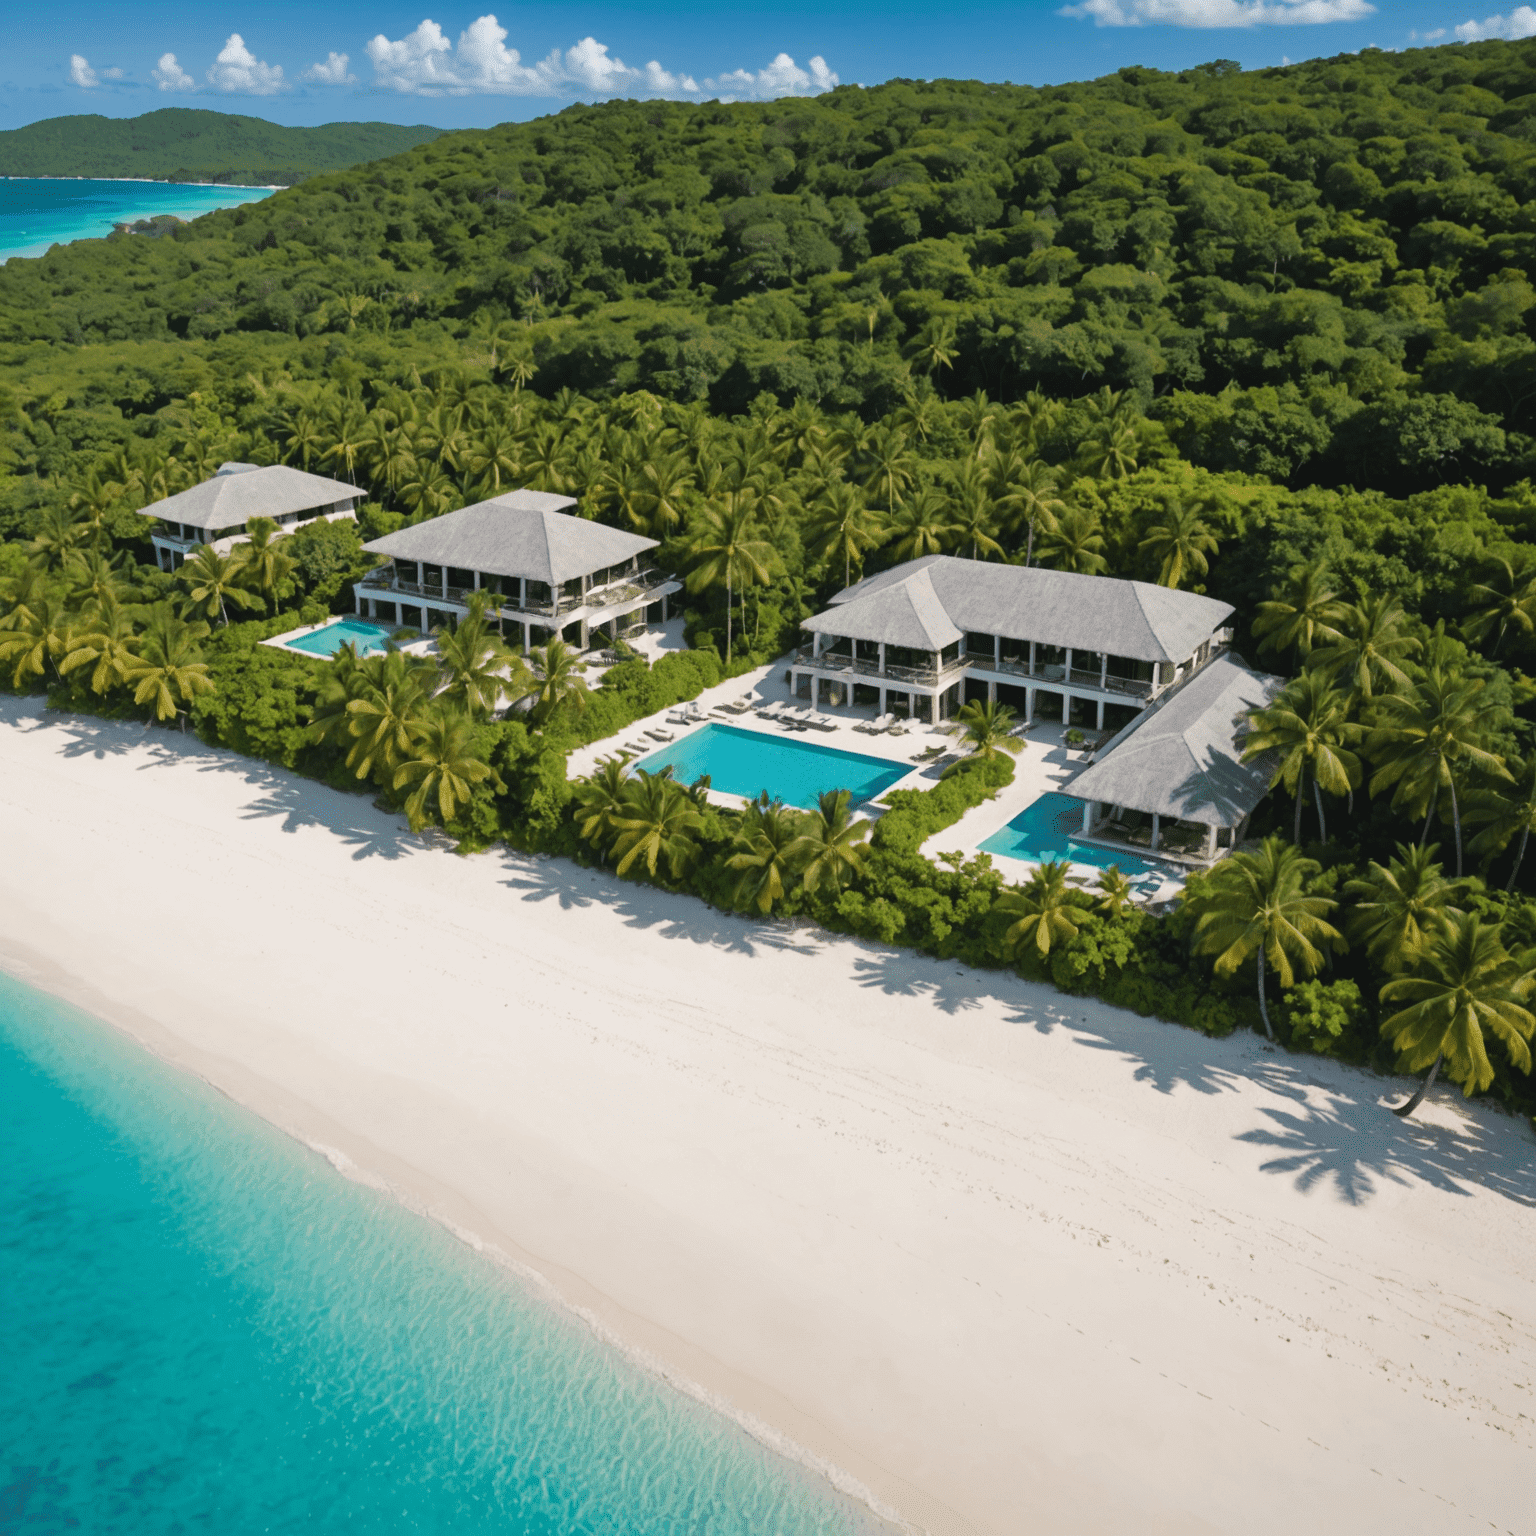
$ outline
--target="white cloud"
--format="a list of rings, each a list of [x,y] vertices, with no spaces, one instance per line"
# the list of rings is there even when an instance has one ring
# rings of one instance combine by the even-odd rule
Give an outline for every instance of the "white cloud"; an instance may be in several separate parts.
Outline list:
[[[90,66],[85,57],[77,53],[70,56],[70,79],[73,84],[83,89],[96,88],[100,83],[98,75]]]
[[[184,91],[196,89],[196,81],[180,67],[174,53],[167,52],[161,56],[156,67],[152,72],[152,76],[161,91]]]
[[[222,92],[262,96],[272,95],[288,89],[281,66],[274,66],[258,60],[247,48],[240,33],[230,35],[224,47],[207,73],[208,83]]]
[[[302,75],[302,79],[320,84],[341,85],[355,82],[356,76],[348,72],[349,54],[331,51],[326,61],[312,65]]]
[[[1093,20],[1097,26],[1171,25],[1192,28],[1243,28],[1266,25],[1316,25],[1364,19],[1376,10],[1369,0],[1083,0],[1063,7],[1057,14]]]
[[[838,84],[838,78],[818,55],[804,71],[783,53],[756,74],[742,69],[704,82],[703,92],[693,76],[669,71],[654,59],[641,68],[631,67],[590,35],[563,52],[557,49],[533,64],[524,63],[519,50],[506,46],[508,32],[491,13],[478,18],[452,43],[435,20],[423,20],[414,31],[396,42],[379,33],[366,45],[377,87],[426,96],[488,94],[535,96],[585,95],[698,97],[705,93],[762,98],[819,93]]]
[[[1517,40],[1536,36],[1536,12],[1530,5],[1521,5],[1506,15],[1492,15],[1479,22],[1471,20],[1455,27],[1455,35],[1459,40],[1471,42],[1493,38]]]

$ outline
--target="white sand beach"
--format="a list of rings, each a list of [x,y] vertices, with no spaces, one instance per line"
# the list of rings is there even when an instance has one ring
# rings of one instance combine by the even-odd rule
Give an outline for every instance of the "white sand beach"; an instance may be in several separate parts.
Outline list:
[[[1388,1114],[1404,1085],[1268,1049],[1253,1035],[1217,1041],[1018,981],[785,925],[752,923],[565,863],[494,853],[465,859],[424,843],[372,805],[164,731],[63,717],[0,700],[0,965],[109,1019],[363,1176],[533,1271],[617,1339],[827,1464],[913,1528],[941,1534],[1529,1532],[1536,1447],[1536,1140],[1530,1125],[1437,1089],[1414,1123]]]

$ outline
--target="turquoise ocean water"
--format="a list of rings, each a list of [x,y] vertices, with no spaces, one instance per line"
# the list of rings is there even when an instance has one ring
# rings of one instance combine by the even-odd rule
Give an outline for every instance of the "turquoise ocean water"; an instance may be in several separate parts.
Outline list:
[[[270,188],[206,186],[139,181],[26,178],[0,178],[0,261],[13,256],[36,256],[45,253],[51,244],[109,235],[114,224],[168,214],[187,219],[221,208],[230,207],[271,196]]]
[[[0,1531],[8,1533],[452,1533],[456,1536],[836,1536],[879,1529],[871,1516],[812,1474],[765,1451],[728,1420],[662,1385],[439,1229],[337,1174],[328,1164],[193,1079],[167,1068],[95,1020],[0,974],[0,1425]]]

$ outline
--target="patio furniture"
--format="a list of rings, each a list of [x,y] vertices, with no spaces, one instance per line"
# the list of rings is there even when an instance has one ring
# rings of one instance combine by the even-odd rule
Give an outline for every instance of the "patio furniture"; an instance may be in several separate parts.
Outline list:
[[[659,742],[671,742],[675,737],[675,733],[657,729],[647,730],[645,734],[653,740]]]

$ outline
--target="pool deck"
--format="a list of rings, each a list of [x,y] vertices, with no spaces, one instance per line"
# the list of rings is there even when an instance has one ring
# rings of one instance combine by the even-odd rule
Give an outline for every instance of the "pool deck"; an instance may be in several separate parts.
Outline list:
[[[836,723],[836,730],[793,733],[752,713],[737,715],[710,712],[717,707],[750,695],[754,706],[799,704],[785,678],[788,657],[702,692],[696,704],[704,717],[698,723],[721,723],[781,738],[789,734],[817,745],[903,763],[910,771],[892,789],[932,789],[938,784],[946,762],[916,763],[911,760],[926,749],[941,745],[951,753],[957,750],[957,732],[952,721],[938,727],[908,721],[906,735],[870,734],[854,729],[872,719],[874,709],[823,709],[820,715]],[[1064,746],[1065,726],[1041,722],[1023,740],[1023,748],[1015,759],[1015,780],[996,797],[967,812],[960,821],[929,839],[919,851],[931,860],[958,850],[970,858],[980,851],[980,843],[1000,830],[1043,794],[1062,791],[1087,762],[1084,754]],[[652,741],[645,733],[651,729],[669,730],[677,740],[698,727],[668,724],[672,708],[635,722],[619,734],[572,751],[566,768],[571,779],[589,776],[602,760],[631,745],[639,758],[670,744]],[[991,854],[994,863],[1010,882],[1027,881],[1037,866],[1029,861]],[[1165,863],[1166,880],[1151,900],[1166,900],[1177,891],[1185,872]],[[743,797],[710,790],[710,802],[737,809],[745,803]],[[1096,882],[1101,871],[1092,865],[1074,864],[1074,875],[1089,886]],[[883,809],[874,802],[858,812],[875,820]],[[1159,863],[1143,851],[1137,851],[1142,862]]]
[[[328,659],[325,655],[294,645],[293,642],[338,624],[344,623],[356,626],[364,626],[378,630],[381,636],[386,638],[397,631],[399,626],[380,621],[376,622],[351,614],[331,614],[321,622],[303,626],[263,640],[260,644],[320,660]],[[434,649],[434,642],[424,637],[400,647],[403,652],[418,654]]]

